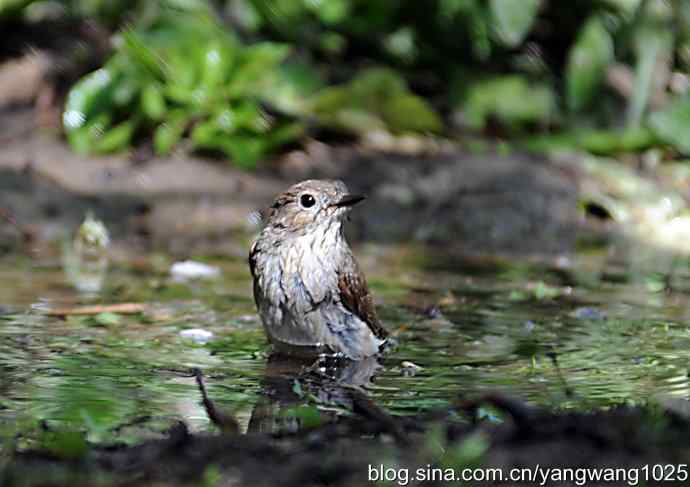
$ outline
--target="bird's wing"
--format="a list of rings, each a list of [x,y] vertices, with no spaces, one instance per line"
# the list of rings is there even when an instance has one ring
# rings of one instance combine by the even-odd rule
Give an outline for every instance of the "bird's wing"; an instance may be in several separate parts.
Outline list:
[[[257,244],[258,243],[254,242],[251,247],[248,259],[251,274],[253,278],[253,287],[255,303],[259,310],[259,302],[258,298],[260,294],[259,280],[257,277],[256,269],[257,263]]]
[[[340,293],[340,300],[345,307],[367,324],[376,337],[384,340],[389,334],[379,320],[376,313],[372,297],[370,293],[365,279],[356,261],[352,257],[350,265],[345,267],[346,271],[339,273],[338,285]]]

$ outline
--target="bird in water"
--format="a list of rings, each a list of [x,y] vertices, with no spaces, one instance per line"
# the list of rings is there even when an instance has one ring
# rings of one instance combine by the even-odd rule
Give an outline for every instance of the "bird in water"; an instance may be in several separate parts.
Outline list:
[[[350,194],[344,182],[337,180],[306,180],[292,186],[277,196],[272,206],[263,211],[264,227],[251,246],[249,263],[254,285],[254,298],[267,336],[278,352],[302,356],[332,354],[358,360],[377,354],[388,337],[388,333],[379,320],[365,279],[344,235],[343,224],[352,207],[363,200],[365,196]]]

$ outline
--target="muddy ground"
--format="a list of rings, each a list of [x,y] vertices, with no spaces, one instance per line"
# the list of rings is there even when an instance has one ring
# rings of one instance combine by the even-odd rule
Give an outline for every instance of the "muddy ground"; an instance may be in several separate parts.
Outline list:
[[[164,437],[134,445],[95,446],[70,459],[55,451],[6,452],[4,468],[0,470],[1,485],[165,485],[354,486],[369,485],[386,474],[389,482],[382,485],[445,485],[449,475],[488,475],[485,471],[464,469],[493,468],[508,476],[512,469],[528,469],[538,476],[523,482],[514,479],[470,481],[460,485],[583,485],[582,469],[618,471],[618,482],[587,481],[586,485],[625,485],[634,479],[645,480],[641,485],[660,485],[663,478],[680,480],[684,474],[678,466],[687,462],[690,422],[685,411],[673,411],[674,407],[653,409],[623,408],[590,413],[572,412],[559,414],[534,408],[495,393],[469,402],[458,397],[457,407],[410,417],[393,417],[375,404],[361,391],[331,385],[328,395],[337,394],[351,412],[313,426],[299,419],[293,420],[292,427],[274,431],[259,428],[241,435],[231,431],[215,434],[191,434],[182,422],[175,424],[164,433]],[[217,424],[232,430],[232,419],[225,415]],[[558,477],[553,469],[571,468],[570,477]],[[488,419],[482,408],[492,408],[494,420]],[[319,382],[322,390],[330,385]],[[211,415],[222,415],[212,409]]]

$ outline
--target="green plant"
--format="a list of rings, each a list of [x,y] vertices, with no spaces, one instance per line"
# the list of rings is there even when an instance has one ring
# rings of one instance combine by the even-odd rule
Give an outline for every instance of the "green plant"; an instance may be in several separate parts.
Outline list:
[[[137,136],[153,132],[153,144],[157,154],[167,154],[184,138],[193,149],[220,151],[228,155],[237,166],[253,167],[258,159],[276,147],[301,136],[302,126],[286,117],[269,115],[261,105],[275,85],[277,69],[290,52],[288,46],[271,43],[243,44],[219,25],[210,15],[196,13],[180,16],[162,15],[151,25],[145,28],[125,30],[120,36],[116,52],[103,67],[83,78],[70,91],[63,116],[63,121],[69,142],[79,153],[105,153],[127,148]]]
[[[321,124],[354,134],[361,135],[374,130],[387,130],[394,133],[417,132],[439,132],[443,126],[440,118],[424,99],[411,93],[404,79],[392,69],[373,68],[363,71],[347,84],[329,87],[320,91],[313,99],[309,108]]]

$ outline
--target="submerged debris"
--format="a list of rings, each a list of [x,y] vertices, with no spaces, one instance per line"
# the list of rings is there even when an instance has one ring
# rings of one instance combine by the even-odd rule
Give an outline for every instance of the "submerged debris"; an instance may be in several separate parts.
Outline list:
[[[170,271],[174,281],[178,282],[182,282],[195,279],[210,279],[219,277],[221,272],[219,268],[195,261],[187,260],[188,261],[177,262],[172,265]]]
[[[100,292],[103,286],[108,266],[108,250],[110,243],[110,238],[108,230],[103,222],[94,218],[93,213],[88,213],[72,241],[63,245],[63,268],[69,281],[78,291],[89,294]]]
[[[204,344],[211,340],[215,335],[210,331],[199,328],[193,328],[191,329],[186,329],[179,332],[180,337],[188,339],[200,344]]]

